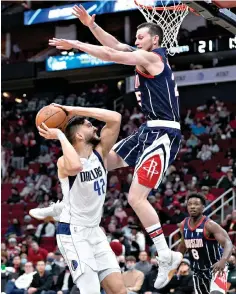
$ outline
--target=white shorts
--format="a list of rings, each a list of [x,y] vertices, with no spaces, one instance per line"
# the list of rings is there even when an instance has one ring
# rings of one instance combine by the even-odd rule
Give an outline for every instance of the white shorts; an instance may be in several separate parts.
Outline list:
[[[108,275],[113,272],[120,272],[120,270],[116,257],[109,244],[107,240],[106,236],[100,227],[94,227],[92,228],[72,225],[64,223],[59,223],[57,230],[57,241],[58,247],[66,261],[70,269],[74,283],[85,271],[86,264],[88,266],[93,270],[97,272],[99,277],[100,282]]]

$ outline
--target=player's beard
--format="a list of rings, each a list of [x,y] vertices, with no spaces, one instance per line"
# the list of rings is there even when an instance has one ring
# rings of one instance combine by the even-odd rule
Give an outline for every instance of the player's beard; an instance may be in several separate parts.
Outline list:
[[[87,141],[88,144],[93,146],[94,148],[99,144],[101,140],[100,137],[96,136],[94,136]]]

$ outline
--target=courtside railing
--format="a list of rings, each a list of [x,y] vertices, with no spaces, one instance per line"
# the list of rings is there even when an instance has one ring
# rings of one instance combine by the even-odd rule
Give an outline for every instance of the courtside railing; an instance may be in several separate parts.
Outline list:
[[[235,200],[236,195],[235,190],[232,188],[225,192],[220,196],[212,202],[206,207],[205,206],[204,212],[208,210],[213,207],[216,203],[220,201],[221,203],[217,208],[208,215],[208,217],[210,217],[220,210],[221,210],[221,214],[220,216],[221,220],[221,224],[224,220],[225,216],[225,206],[229,204],[228,203],[232,202],[232,210],[236,209],[235,208],[235,206],[236,198]],[[179,234],[180,230],[179,228],[173,232],[169,235],[169,248],[173,248],[179,244],[181,240],[180,239],[173,243],[173,239],[175,235]],[[226,196],[231,193],[233,194],[227,198],[229,199],[225,200],[225,198]]]

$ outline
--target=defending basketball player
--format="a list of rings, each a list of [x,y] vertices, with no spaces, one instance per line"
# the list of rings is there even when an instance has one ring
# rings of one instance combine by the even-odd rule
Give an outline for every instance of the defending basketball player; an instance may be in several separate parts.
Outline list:
[[[182,239],[178,249],[183,254],[188,250],[193,271],[193,279],[195,291],[196,294],[217,294],[226,293],[227,287],[227,267],[226,263],[231,255],[233,248],[232,243],[226,231],[216,223],[206,216],[203,215],[205,204],[205,200],[203,196],[198,194],[193,194],[188,197],[187,204],[187,209],[190,217],[187,217],[181,224]]]
[[[85,25],[88,25],[95,36],[104,46],[97,46],[72,40],[56,39],[49,40],[49,45],[65,50],[76,48],[100,59],[112,61],[117,63],[136,66],[136,78],[135,87],[137,99],[147,119],[146,123],[142,125],[136,133],[116,144],[112,151],[109,153],[108,164],[109,170],[127,166],[134,166],[135,170],[133,179],[128,196],[128,202],[134,210],[137,215],[156,246],[159,258],[159,270],[157,279],[154,286],[159,289],[163,287],[169,282],[182,259],[182,254],[169,250],[163,233],[158,215],[147,199],[147,197],[152,189],[158,187],[168,167],[174,160],[178,152],[180,144],[181,138],[178,93],[173,74],[167,60],[165,48],[160,47],[163,37],[162,29],[158,25],[151,23],[144,23],[139,26],[136,35],[136,40],[135,44],[139,50],[132,49],[132,47],[118,42],[115,38],[104,31],[94,23],[94,17],[89,16],[82,6],[76,8],[78,16]]]
[[[121,118],[120,114],[116,112],[102,109],[77,107],[67,107],[73,117],[68,123],[65,130],[65,134],[60,130],[56,128],[48,128],[44,123],[42,127],[38,127],[40,135],[47,139],[58,139],[62,146],[63,156],[59,158],[57,163],[58,169],[58,176],[61,183],[63,194],[63,208],[57,230],[57,244],[67,263],[70,269],[74,282],[80,290],[81,294],[100,294],[100,282],[106,293],[117,294],[123,294],[127,293],[121,276],[120,269],[115,256],[109,245],[105,234],[99,226],[106,194],[107,178],[107,157],[119,134]],[[107,123],[102,130],[100,138],[98,137],[96,128],[87,120],[83,117],[91,117]]]

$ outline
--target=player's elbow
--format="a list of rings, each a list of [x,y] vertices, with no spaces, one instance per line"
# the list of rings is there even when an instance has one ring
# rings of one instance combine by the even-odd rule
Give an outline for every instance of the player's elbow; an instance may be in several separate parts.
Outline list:
[[[120,125],[122,118],[122,117],[120,113],[116,112],[114,112],[114,122],[119,123]]]

